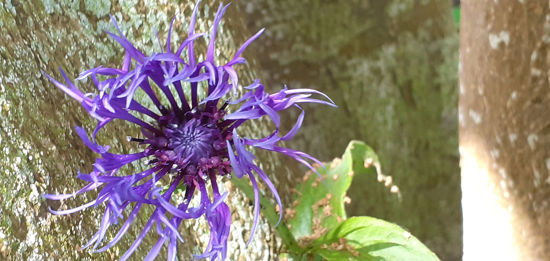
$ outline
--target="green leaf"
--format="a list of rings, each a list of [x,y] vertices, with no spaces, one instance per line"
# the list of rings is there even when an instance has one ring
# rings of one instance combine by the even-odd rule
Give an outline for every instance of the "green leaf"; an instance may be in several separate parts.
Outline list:
[[[460,24],[460,8],[459,6],[457,7],[453,7],[452,11],[454,20],[457,26],[458,25]]]
[[[320,255],[328,260],[364,260],[391,261],[396,260],[419,261],[424,261],[439,260],[436,255],[432,252],[417,239],[408,232],[397,225],[378,219],[370,217],[352,217],[336,226],[323,236],[314,241],[312,251]]]
[[[302,240],[302,245],[307,245],[309,241],[319,236],[325,231],[334,227],[347,218],[345,211],[346,192],[350,186],[354,175],[375,174],[376,170],[371,166],[379,166],[378,158],[375,152],[368,146],[364,143],[359,141],[351,141],[341,159],[336,158],[330,163],[326,164],[324,168],[319,167],[317,170],[322,177],[322,181],[316,173],[308,172],[304,178],[304,182],[297,186],[296,191],[295,200],[290,208],[285,211],[288,222],[291,226],[290,230],[296,239]]]
[[[355,175],[376,175],[383,180],[387,178],[380,173],[380,164],[376,153],[364,143],[359,141],[351,141],[341,159],[336,159],[322,167],[317,168],[319,176],[313,172],[306,173],[302,183],[297,185],[294,197],[295,201],[283,210],[285,217],[276,229],[290,255],[296,260],[374,260],[378,261],[393,260],[438,260],[436,256],[417,239],[397,225],[371,217],[353,217],[348,220],[345,211],[346,193]],[[274,205],[269,199],[261,195],[260,200],[263,215],[273,224],[277,223],[279,216]],[[253,190],[246,179],[232,179],[233,183],[250,198],[253,198]],[[391,184],[390,178],[386,184]]]

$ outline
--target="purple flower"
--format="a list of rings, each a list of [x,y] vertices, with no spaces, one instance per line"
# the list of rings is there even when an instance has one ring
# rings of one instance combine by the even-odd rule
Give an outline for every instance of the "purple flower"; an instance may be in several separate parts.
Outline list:
[[[205,216],[210,227],[210,239],[204,253],[196,258],[225,259],[231,220],[230,208],[224,203],[227,193],[221,194],[216,181],[218,176],[229,176],[232,171],[237,178],[248,176],[255,191],[254,222],[251,233],[251,241],[257,225],[259,213],[259,191],[257,179],[262,180],[273,193],[278,204],[282,208],[280,199],[274,186],[268,177],[255,163],[255,156],[246,149],[252,147],[282,153],[313,169],[311,162],[321,163],[308,154],[279,146],[280,141],[290,140],[299,129],[304,118],[304,113],[299,103],[318,103],[334,106],[333,102],[324,94],[310,89],[284,89],[272,94],[267,93],[258,79],[245,88],[247,93],[236,99],[239,80],[233,66],[246,62],[241,55],[247,46],[262,34],[263,29],[244,43],[229,62],[223,65],[217,65],[214,57],[216,33],[221,19],[228,5],[219,8],[216,14],[205,61],[197,61],[194,52],[194,41],[205,35],[194,31],[198,2],[192,15],[188,37],[176,49],[171,46],[170,39],[174,19],[171,24],[164,52],[145,55],[126,39],[113,19],[118,35],[106,32],[126,50],[122,68],[97,67],[83,72],[77,79],[91,78],[98,90],[96,94],[80,92],[60,68],[66,85],[46,75],[55,85],[80,103],[91,116],[99,121],[90,138],[84,129],[76,127],[77,134],[89,148],[100,155],[93,165],[93,171],[87,174],[79,173],[77,177],[90,183],[72,194],[44,195],[46,199],[57,200],[68,199],[89,191],[100,189],[96,199],[79,207],[67,210],[50,210],[55,214],[69,214],[94,206],[105,204],[105,212],[98,231],[83,248],[92,246],[98,252],[104,251],[116,244],[128,230],[143,206],[152,206],[154,211],[138,237],[121,259],[126,260],[137,248],[151,229],[155,228],[159,238],[145,259],[154,259],[168,241],[168,260],[175,260],[178,239],[182,240],[177,230],[183,220]],[[109,152],[109,146],[98,145],[95,140],[98,131],[115,119],[125,120],[139,125],[142,134],[141,138],[129,137],[129,142],[137,142],[142,151],[132,154],[114,154]],[[251,139],[239,136],[237,130],[244,122],[268,116],[275,125],[275,131],[263,139]],[[292,130],[283,135],[279,133],[280,121],[279,112],[292,107],[301,112]],[[139,160],[144,161],[148,170],[128,175],[119,173],[120,168]],[[108,228],[120,219],[125,220],[114,238],[100,247]],[[133,95],[139,90],[155,105],[150,108],[137,102]],[[200,195],[200,203],[195,206],[189,206],[194,194]],[[183,190],[183,200],[178,203],[174,196],[178,190]],[[328,100],[315,99],[311,95],[321,95]],[[205,93],[204,97],[198,93],[202,87]],[[185,50],[189,60],[183,60]],[[209,196],[208,185],[213,192]]]

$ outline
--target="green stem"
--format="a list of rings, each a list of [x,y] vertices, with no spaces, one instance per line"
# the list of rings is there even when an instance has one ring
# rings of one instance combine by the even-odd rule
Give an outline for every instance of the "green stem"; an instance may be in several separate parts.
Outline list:
[[[275,228],[283,243],[292,256],[302,256],[305,250],[300,247],[292,234],[289,229],[285,221],[281,219],[281,222]],[[260,195],[260,199],[261,211],[271,224],[276,224],[279,220],[279,214],[275,210],[275,206],[266,198]],[[230,181],[243,192],[249,198],[253,198],[254,196],[252,187],[248,183],[245,179],[234,178]]]

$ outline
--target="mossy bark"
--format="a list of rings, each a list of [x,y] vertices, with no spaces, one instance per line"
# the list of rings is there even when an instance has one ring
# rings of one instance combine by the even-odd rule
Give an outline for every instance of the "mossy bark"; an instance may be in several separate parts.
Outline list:
[[[13,1],[0,2],[0,136],[0,177],[2,181],[0,188],[0,259],[17,260],[65,260],[116,259],[121,256],[137,236],[147,219],[147,213],[134,223],[124,239],[108,252],[94,254],[80,248],[96,232],[104,209],[100,207],[65,216],[54,216],[49,213],[48,206],[54,209],[75,207],[94,199],[94,194],[62,202],[43,200],[41,193],[67,193],[75,191],[85,184],[76,179],[77,170],[89,171],[96,156],[84,146],[73,130],[75,125],[91,130],[95,123],[77,103],[55,87],[41,74],[41,70],[59,79],[58,67],[62,67],[73,80],[83,70],[101,65],[116,66],[122,63],[123,49],[102,31],[115,31],[108,14],[113,14],[126,36],[148,55],[159,48],[153,29],[157,30],[161,39],[165,39],[171,17],[177,15],[172,42],[179,43],[187,34],[187,28],[194,1],[115,1],[104,0],[92,1]],[[231,192],[228,200],[233,212],[229,250],[230,260],[249,260],[274,259],[280,244],[272,232],[272,225],[261,219],[253,243],[245,248],[253,218],[249,201],[243,195],[227,186]],[[200,254],[208,241],[207,223],[188,221],[181,227],[185,242],[179,245],[179,260],[190,260],[193,254]],[[218,34],[218,48],[221,57],[230,57],[241,43],[250,35],[242,23],[225,22]],[[125,137],[133,134],[138,135],[138,130],[130,125],[119,123],[107,128],[99,137],[100,143],[111,145],[114,152],[126,152],[130,150]],[[199,9],[197,31],[208,32],[218,5],[218,1],[205,1]],[[265,156],[262,166],[277,181],[273,175],[276,166],[293,166],[291,162],[283,164],[279,159]],[[152,232],[135,254],[136,260],[144,256],[157,239],[156,233]],[[268,124],[261,122],[242,133],[256,136],[268,133]],[[248,67],[242,67],[241,78],[243,83],[250,82],[257,72]],[[93,91],[92,83],[84,81],[78,83],[81,89]],[[288,167],[278,167],[277,172],[285,176]],[[229,8],[228,13],[240,13],[237,8]]]
[[[341,154],[351,139],[360,139],[373,147],[380,157],[384,173],[391,176],[400,189],[401,200],[382,185],[377,184],[376,177],[356,177],[349,194],[353,201],[347,211],[352,215],[369,215],[389,220],[405,227],[437,253],[444,260],[462,260],[462,224],[460,200],[461,196],[457,143],[457,88],[458,36],[451,12],[451,0],[371,0],[303,1],[283,0],[277,1],[261,0],[257,1],[238,1],[239,8],[245,11],[244,20],[251,29],[268,26],[265,36],[258,40],[260,47],[257,57],[262,69],[262,78],[269,88],[279,88],[283,82],[291,88],[315,88],[328,94],[339,105],[338,109],[307,105],[304,126],[292,145],[326,161]]]

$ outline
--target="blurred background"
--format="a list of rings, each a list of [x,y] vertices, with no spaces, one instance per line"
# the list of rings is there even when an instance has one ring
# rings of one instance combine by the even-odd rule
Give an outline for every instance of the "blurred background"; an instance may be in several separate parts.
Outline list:
[[[302,129],[290,146],[305,151],[325,162],[340,156],[351,139],[366,141],[379,154],[384,174],[391,177],[400,190],[400,197],[393,194],[373,176],[355,177],[349,196],[353,199],[347,210],[350,215],[367,215],[385,219],[403,226],[422,241],[443,260],[462,260],[462,224],[457,115],[458,91],[458,35],[459,1],[443,0],[258,0],[252,1],[234,0],[226,15],[220,38],[222,55],[228,57],[239,43],[263,27],[268,29],[245,53],[250,64],[243,79],[261,78],[269,90],[279,90],[285,83],[290,88],[313,88],[328,94],[340,108],[309,106]],[[0,76],[0,129],[3,148],[0,152],[1,178],[8,181],[1,185],[0,234],[0,255],[11,260],[57,258],[80,259],[114,259],[122,253],[117,248],[104,254],[91,255],[78,249],[94,233],[100,210],[86,216],[52,217],[46,207],[56,203],[43,201],[38,195],[61,188],[77,188],[73,172],[93,162],[94,155],[86,150],[70,129],[75,125],[93,126],[81,109],[41,77],[40,70],[56,75],[57,66],[63,66],[72,78],[85,69],[103,64],[119,64],[122,56],[120,48],[103,34],[103,30],[113,31],[108,14],[114,15],[129,38],[146,53],[153,48],[152,28],[156,28],[163,40],[172,16],[177,14],[176,30],[184,37],[193,1],[102,0],[68,1],[7,1],[0,2],[1,61]],[[263,221],[263,232],[249,249],[231,254],[237,260],[257,260],[255,254],[267,259],[274,258],[279,247],[267,223]],[[201,31],[207,31],[219,1],[204,1],[199,17]],[[286,175],[277,173],[279,191],[289,189],[293,179],[300,179],[301,173]],[[197,252],[197,239],[193,239],[192,225],[183,251]],[[238,226],[249,228],[250,214],[247,210],[235,216]],[[285,165],[283,161],[273,160],[270,165]],[[238,248],[240,244],[233,239],[231,246]],[[114,148],[123,143],[115,139]],[[120,245],[131,243],[132,236]],[[243,229],[231,227],[238,234]]]
[[[437,0],[339,0],[331,1],[258,0],[234,2],[243,12],[240,17],[251,32],[267,26],[266,34],[258,40],[255,57],[261,69],[261,79],[271,88],[280,88],[283,83],[292,88],[313,88],[328,94],[340,108],[336,109],[319,106],[308,106],[306,118],[298,138],[292,145],[325,161],[340,156],[351,139],[363,140],[377,152],[381,160],[383,173],[392,177],[393,181],[400,189],[401,199],[377,182],[376,176],[363,175],[355,178],[349,193],[352,201],[348,208],[349,215],[367,215],[381,218],[400,224],[416,236],[444,260],[462,260],[462,223],[457,119],[458,89],[458,33],[459,1]]]

